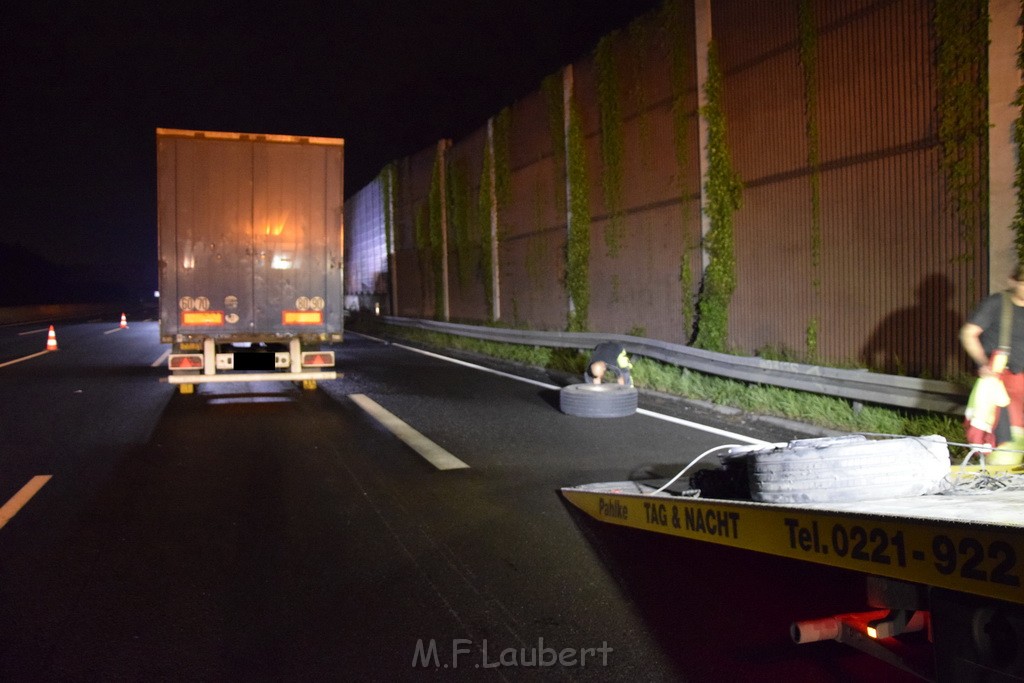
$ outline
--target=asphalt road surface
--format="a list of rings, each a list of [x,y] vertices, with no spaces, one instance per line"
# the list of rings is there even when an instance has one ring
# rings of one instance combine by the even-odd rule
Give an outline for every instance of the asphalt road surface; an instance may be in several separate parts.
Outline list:
[[[57,325],[58,352],[44,353],[46,324],[0,326],[0,506],[33,481],[38,490],[0,524],[0,680],[464,680],[821,681],[914,680],[836,642],[795,646],[788,637],[791,621],[864,609],[862,577],[851,572],[597,523],[577,511],[558,494],[561,486],[625,479],[639,470],[673,471],[712,446],[731,442],[727,436],[641,415],[614,419],[573,418],[558,412],[557,378],[536,370],[484,363],[528,382],[351,334],[336,349],[342,378],[306,392],[288,383],[198,385],[195,395],[180,395],[166,382],[155,322],[100,320]],[[806,433],[644,394],[640,406],[748,437],[782,441]],[[438,470],[366,410],[378,405],[466,466]]]

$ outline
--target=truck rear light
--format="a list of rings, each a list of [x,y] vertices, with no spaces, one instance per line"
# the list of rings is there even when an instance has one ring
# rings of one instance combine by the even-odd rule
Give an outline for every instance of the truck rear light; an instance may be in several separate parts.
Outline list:
[[[203,354],[173,354],[169,356],[168,362],[170,370],[194,370],[203,369],[204,365]]]
[[[301,363],[303,367],[332,367],[335,363],[335,355],[333,351],[315,351],[313,352],[303,352],[301,355]]]

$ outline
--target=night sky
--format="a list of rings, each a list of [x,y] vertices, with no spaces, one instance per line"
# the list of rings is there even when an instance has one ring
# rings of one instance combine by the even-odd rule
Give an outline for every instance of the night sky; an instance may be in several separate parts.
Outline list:
[[[0,158],[0,269],[0,306],[42,296],[43,288],[18,285],[18,268],[56,264],[66,276],[46,298],[76,290],[72,298],[83,301],[93,294],[81,290],[103,275],[138,290],[156,286],[155,127],[340,137],[346,139],[346,194],[353,194],[372,180],[387,162],[412,154],[444,137],[458,139],[483,124],[489,116],[538,88],[543,77],[591,52],[601,36],[660,5],[659,0],[523,0],[519,2],[468,0],[307,2],[303,0],[268,4],[249,2],[66,2],[37,0],[7,4],[0,20],[0,110],[3,116]]]

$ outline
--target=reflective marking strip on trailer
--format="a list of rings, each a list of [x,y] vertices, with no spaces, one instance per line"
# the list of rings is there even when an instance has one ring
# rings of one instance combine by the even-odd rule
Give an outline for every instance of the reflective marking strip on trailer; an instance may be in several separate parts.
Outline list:
[[[350,394],[350,398],[365,411],[377,420],[397,437],[418,453],[439,470],[445,470],[469,468],[468,465],[421,434],[410,426],[365,395],[359,394]]]
[[[239,372],[231,372],[213,375],[173,373],[169,376],[161,378],[161,380],[172,384],[226,383],[253,382],[293,382],[305,380],[322,381],[327,381],[336,379],[340,376],[338,372],[310,371],[297,373],[289,372],[265,372],[261,373]]]
[[[219,310],[209,311],[196,311],[189,310],[181,312],[181,317],[180,324],[183,326],[223,326],[225,319],[224,312]]]
[[[31,479],[9,500],[0,508],[0,528],[6,525],[29,500],[51,479],[51,475],[37,475]]]
[[[623,526],[802,560],[1024,604],[1024,527],[973,524],[726,501],[641,495],[628,490],[618,491],[610,485],[599,490],[595,486],[562,488],[562,494],[574,505],[597,520]],[[636,486],[624,481],[623,488]]]
[[[323,325],[323,311],[308,311],[284,310],[282,313],[282,325]]]

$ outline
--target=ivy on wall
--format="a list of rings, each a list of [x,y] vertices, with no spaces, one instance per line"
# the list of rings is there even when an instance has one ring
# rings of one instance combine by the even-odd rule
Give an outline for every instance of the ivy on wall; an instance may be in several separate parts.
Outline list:
[[[819,317],[815,315],[810,319],[805,333],[807,353],[806,358],[806,362],[814,362],[818,359],[817,351],[819,346],[818,342],[820,333],[820,321]]]
[[[510,138],[511,134],[512,116],[512,108],[506,107],[500,111],[494,120],[494,147],[495,185],[496,199],[499,210],[507,205],[511,198]]]
[[[821,178],[820,129],[818,101],[817,50],[817,32],[810,0],[800,0],[799,9],[799,55],[804,77],[805,92],[806,131],[808,147],[808,165],[810,169],[811,199],[812,203],[811,246],[812,265],[814,272],[812,285],[816,291],[820,291],[820,276],[819,272],[821,253]]]
[[[542,90],[545,97],[549,131],[552,147],[552,155],[555,167],[555,178],[565,177],[565,140],[563,90],[562,72],[555,72],[542,80]],[[566,213],[566,199],[564,186],[559,183],[553,183],[554,197],[554,206],[559,213]]]
[[[615,46],[620,34],[616,31],[603,36],[599,41],[595,51],[595,63],[600,124],[599,133],[602,162],[602,181],[605,203],[610,216],[604,232],[604,239],[609,257],[616,257],[621,250],[624,230],[623,189],[623,159],[624,153],[623,130],[618,91],[619,87],[615,54]]]
[[[637,115],[637,136],[636,143],[638,147],[641,167],[649,167],[653,158],[652,135],[648,112],[649,108],[645,86],[645,77],[651,67],[649,60],[652,50],[652,34],[651,25],[642,21],[635,21],[628,27],[628,37],[631,47],[628,54],[632,57],[629,79],[630,97],[636,103]]]
[[[723,76],[719,62],[717,44],[712,40],[708,53],[708,73],[705,88],[706,103],[702,109],[708,132],[708,169],[705,183],[706,205],[710,226],[704,242],[709,257],[698,305],[698,327],[695,345],[700,348],[723,352],[727,350],[728,336],[729,309],[736,282],[733,225],[733,213],[740,208],[742,187],[732,164],[727,142],[723,97]]]
[[[416,261],[419,269],[421,291],[425,292],[428,288],[430,276],[434,269],[431,259],[430,210],[429,203],[422,203],[415,209],[414,224],[414,232],[417,255]]]
[[[395,206],[397,175],[397,162],[390,162],[383,168],[378,176],[378,180],[380,184],[385,245],[385,274],[388,280],[387,290],[391,304],[393,314],[397,314],[398,303],[393,286],[396,266],[393,256],[395,252]]]
[[[693,300],[694,282],[693,270],[690,265],[695,248],[684,241],[683,251],[680,258],[679,277],[680,288],[682,293],[681,306],[680,310],[683,322],[684,339],[689,342],[693,335],[693,326],[695,321]]]
[[[443,319],[444,311],[444,271],[442,267],[443,260],[442,223],[442,201],[446,201],[441,192],[441,175],[445,158],[443,151],[439,148],[435,156],[429,198],[429,219],[426,238],[421,248],[428,254],[433,273],[434,295],[434,317],[439,320]]]
[[[811,233],[810,237],[812,278],[811,285],[815,294],[821,294],[821,261],[822,239],[821,216],[821,155],[820,126],[818,101],[817,36],[817,30],[811,0],[800,0],[798,11],[799,57],[803,72],[805,89],[805,126],[808,148],[807,160],[810,171],[811,206]],[[805,337],[806,352],[811,359],[817,356],[819,323],[817,315],[813,315],[809,323]]]
[[[570,106],[567,148],[567,173],[570,191],[570,218],[567,248],[566,277],[567,289],[573,304],[568,321],[568,331],[573,332],[587,331],[588,323],[589,296],[590,218],[586,163],[581,121],[575,106]]]
[[[542,87],[547,103],[548,121],[556,170],[564,169],[566,181],[569,187],[568,208],[570,216],[566,252],[566,287],[571,303],[567,318],[568,331],[586,331],[588,324],[589,293],[590,223],[588,184],[582,128],[578,111],[570,104],[568,135],[566,137],[563,86],[563,76],[560,71],[543,79]],[[560,211],[566,210],[565,191],[560,192],[556,183],[556,205]]]
[[[478,194],[476,223],[478,227],[480,251],[481,275],[483,282],[485,304],[489,322],[495,322],[494,307],[495,295],[492,274],[497,266],[494,262],[494,235],[491,228],[491,214],[492,206],[496,206],[499,219],[503,208],[507,205],[511,197],[510,151],[509,147],[511,124],[511,109],[506,107],[493,119],[493,151],[491,144],[484,144],[482,164]],[[493,194],[490,180],[493,174],[494,179]]]
[[[660,23],[667,43],[671,80],[671,112],[673,127],[673,150],[678,170],[676,179],[680,200],[680,211],[681,239],[684,245],[680,260],[679,274],[683,335],[686,340],[692,339],[695,324],[694,297],[694,277],[691,261],[696,245],[690,243],[687,233],[689,220],[686,211],[688,197],[687,172],[690,162],[690,135],[692,118],[688,109],[686,96],[692,71],[691,52],[685,48],[690,44],[683,15],[682,4],[679,0],[665,0],[660,11]]]
[[[382,170],[379,176],[382,197],[386,252],[389,256],[395,251],[394,232],[394,202],[396,195],[397,171],[396,164],[393,162],[386,165]]]
[[[937,48],[939,139],[941,147],[941,165],[956,218],[960,225],[965,249],[960,258],[968,263],[976,258],[974,250],[982,233],[983,213],[988,207],[987,183],[978,175],[987,173],[987,167],[977,155],[988,133],[987,105],[988,85],[987,67],[988,25],[989,20],[986,0],[936,0],[934,24]]]
[[[491,218],[492,203],[496,200],[492,194],[492,189],[490,180],[494,166],[494,155],[489,144],[484,144],[482,166],[478,196],[478,211],[477,216],[480,236],[482,273],[485,303],[489,322],[494,322],[494,285],[491,274],[495,265],[493,261]]]
[[[1018,115],[1013,124],[1014,143],[1016,150],[1016,161],[1014,186],[1016,190],[1016,211],[1011,226],[1014,237],[1016,255],[1018,263],[1024,263],[1024,85],[1018,88],[1014,104],[1018,109]],[[1018,46],[1017,61],[1017,67],[1018,71],[1024,71],[1024,41]],[[1024,16],[1024,2],[1020,2],[1020,13]]]
[[[458,262],[456,272],[457,280],[460,290],[464,290],[472,278],[477,243],[471,229],[474,223],[470,215],[469,186],[468,173],[463,164],[452,162],[449,166],[446,185],[447,190],[449,235],[453,242],[454,253]]]

